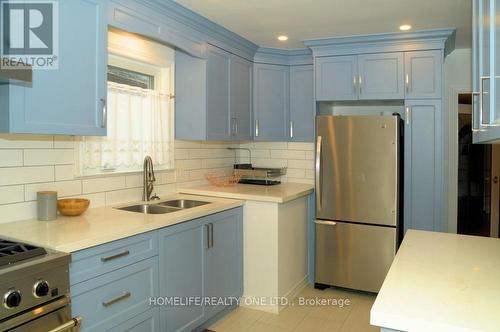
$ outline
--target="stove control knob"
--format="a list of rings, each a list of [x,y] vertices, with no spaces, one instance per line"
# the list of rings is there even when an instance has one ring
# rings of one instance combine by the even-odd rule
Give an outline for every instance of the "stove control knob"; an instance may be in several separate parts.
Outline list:
[[[3,300],[3,306],[8,309],[11,309],[19,306],[21,302],[22,297],[21,296],[21,292],[18,290],[10,290],[4,295]]]
[[[35,297],[40,298],[48,295],[50,290],[50,288],[48,282],[44,280],[39,280],[41,281],[38,281],[34,284],[33,291]]]

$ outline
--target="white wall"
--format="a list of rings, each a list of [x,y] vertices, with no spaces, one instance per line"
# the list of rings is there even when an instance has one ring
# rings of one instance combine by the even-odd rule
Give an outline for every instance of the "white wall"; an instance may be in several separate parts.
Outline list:
[[[75,178],[74,141],[72,137],[63,136],[5,135],[0,135],[0,223],[36,218],[36,192],[42,190],[53,190],[58,191],[59,197],[83,197],[91,200],[91,207],[107,206],[142,199],[142,174],[137,173],[88,178]],[[231,168],[234,162],[233,152],[226,149],[231,144],[219,142],[196,142],[176,141],[175,162],[175,171],[157,172],[155,190],[160,196],[175,192],[178,186],[187,186],[206,183],[205,177],[206,171]]]
[[[443,117],[444,165],[444,183],[443,218],[448,219],[448,232],[456,233],[457,227],[456,222],[457,214],[457,169],[458,157],[457,153],[458,147],[457,135],[458,129],[457,100],[455,95],[457,91],[464,92],[472,92],[472,49],[457,49],[447,56],[444,69],[445,81]]]

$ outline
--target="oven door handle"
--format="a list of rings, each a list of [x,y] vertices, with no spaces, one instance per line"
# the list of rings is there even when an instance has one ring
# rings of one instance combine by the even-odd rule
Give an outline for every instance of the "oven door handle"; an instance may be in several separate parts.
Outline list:
[[[47,332],[62,332],[67,331],[73,328],[78,327],[81,325],[82,317],[80,316],[76,316],[76,317],[71,319],[70,321],[59,326]]]

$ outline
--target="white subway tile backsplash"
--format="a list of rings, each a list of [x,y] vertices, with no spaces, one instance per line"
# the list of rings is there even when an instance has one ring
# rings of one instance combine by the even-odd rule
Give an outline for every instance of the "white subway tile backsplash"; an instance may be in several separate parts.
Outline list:
[[[0,134],[0,149],[18,149],[31,148],[35,149],[40,148],[52,148],[54,145],[54,141],[53,136],[39,135],[20,135],[4,134]]]
[[[18,185],[16,186],[0,186],[0,205],[3,204],[10,204],[15,203],[24,202],[24,186],[22,185]]]
[[[57,190],[60,197],[79,197],[91,199],[91,208],[120,204],[129,201],[140,200],[142,196],[142,174],[138,173],[90,178],[76,178],[74,155],[75,138],[70,136],[0,135],[0,223],[19,220],[36,218],[36,192],[40,190]],[[289,167],[288,174],[282,180],[287,181],[312,183],[314,177],[313,166],[313,143],[259,142],[244,142],[238,143],[216,142],[175,141],[175,170],[155,171],[157,181],[154,190],[160,197],[176,192],[178,186],[190,186],[206,184],[206,173],[231,169],[235,161],[235,153],[226,147],[243,147],[251,149],[254,165],[265,167]],[[236,162],[248,162],[248,153],[244,151],[236,151]]]
[[[47,165],[74,164],[74,151],[71,149],[25,149],[24,152],[24,166]]]
[[[22,166],[23,164],[23,150],[14,150],[7,149],[3,150],[0,150],[0,167],[9,167]]]
[[[24,202],[20,203],[0,205],[0,223],[30,219],[36,218],[36,202]]]
[[[34,184],[29,184],[25,186],[25,201],[33,201],[37,199],[37,191],[58,191],[58,198],[70,196],[74,196],[82,193],[82,184],[80,180],[74,180],[72,181],[65,181],[44,183]]]
[[[55,168],[55,181],[57,181],[72,180],[75,176],[75,166],[73,165],[56,165]]]
[[[128,189],[113,191],[107,191],[105,194],[106,204],[107,206],[112,205],[128,202],[137,201],[142,199],[142,191],[137,188],[132,188],[134,189]]]
[[[8,185],[21,184],[37,183],[54,181],[54,166],[39,166],[37,167],[16,167],[0,168],[0,186]]]
[[[93,193],[110,191],[122,189],[125,189],[126,185],[126,180],[125,176],[118,176],[114,177],[106,177],[100,178],[86,179],[82,181],[83,187],[83,193]]]

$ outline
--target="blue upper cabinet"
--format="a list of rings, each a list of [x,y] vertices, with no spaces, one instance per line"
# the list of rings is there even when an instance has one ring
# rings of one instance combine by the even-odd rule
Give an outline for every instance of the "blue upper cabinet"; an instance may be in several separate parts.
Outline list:
[[[331,57],[320,57],[316,58],[315,66],[316,74],[316,101],[330,101],[337,100],[339,101],[354,100],[358,99],[357,78],[357,56],[335,56]]]
[[[262,64],[254,64],[254,139],[258,141],[287,141],[289,136],[289,66]]]
[[[403,72],[404,62],[402,53],[380,53],[378,54],[352,55],[341,56],[321,57],[316,58],[316,64],[315,68],[316,72],[316,101],[323,101],[377,100],[386,99],[404,99],[404,77]]]
[[[176,139],[193,140],[249,140],[252,136],[251,124],[252,114],[252,63],[215,46],[207,45],[206,55],[205,59],[197,58],[180,51],[176,51],[176,65],[175,85],[176,89],[175,118],[175,129]]]
[[[442,50],[432,50],[426,51],[406,52],[404,56],[405,68],[405,93],[406,99],[437,99],[442,97],[442,66],[444,56]]]
[[[206,119],[207,127],[207,138],[213,140],[222,140],[229,139],[232,134],[230,122],[230,91],[229,87],[230,83],[230,54],[218,48],[209,45],[206,56],[207,66],[207,80],[206,85],[207,95],[207,115]]]
[[[474,91],[473,108],[473,143],[500,143],[500,53],[497,46],[500,45],[500,1],[496,0],[473,0],[473,87]]]
[[[252,85],[253,67],[252,63],[239,57],[233,56],[231,60],[230,69],[230,108],[231,112],[230,127],[231,136],[236,140],[252,140]]]
[[[358,91],[359,100],[392,99],[404,99],[404,77],[403,73],[404,61],[402,52],[392,53],[368,54],[358,56],[358,77],[357,81]]]
[[[314,142],[315,138],[314,132],[315,130],[315,119],[313,69],[312,65],[303,65],[299,66],[294,66],[290,67],[290,116],[289,133],[290,141],[303,142]]]
[[[72,1],[58,1],[58,30],[56,34],[59,40],[58,69],[34,69],[31,86],[0,85],[0,131],[12,133],[85,135],[106,135],[106,103],[107,25],[106,2],[97,0],[76,0]]]

